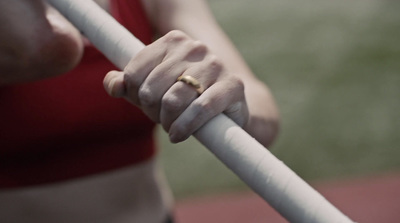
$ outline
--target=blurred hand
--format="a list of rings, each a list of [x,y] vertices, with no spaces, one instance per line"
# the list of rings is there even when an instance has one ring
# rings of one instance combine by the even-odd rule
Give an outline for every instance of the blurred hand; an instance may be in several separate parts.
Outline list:
[[[65,72],[76,66],[80,59],[83,51],[83,45],[81,36],[78,30],[74,27],[57,11],[44,1],[40,0],[2,0],[0,3],[0,21],[2,25],[0,27],[0,84],[6,84],[15,82],[36,80],[60,74]]]
[[[185,140],[209,120],[218,114],[223,112],[242,127],[248,122],[249,114],[244,93],[244,85],[239,78],[229,73],[220,60],[202,43],[194,40],[182,32],[178,31],[172,31],[145,48],[132,59],[123,71],[110,71],[104,79],[104,87],[109,94],[114,97],[123,97],[143,110],[153,121],[161,124],[165,130],[169,132],[170,140],[175,143]],[[198,80],[205,90],[200,96],[193,86],[177,80],[180,75],[188,75]]]

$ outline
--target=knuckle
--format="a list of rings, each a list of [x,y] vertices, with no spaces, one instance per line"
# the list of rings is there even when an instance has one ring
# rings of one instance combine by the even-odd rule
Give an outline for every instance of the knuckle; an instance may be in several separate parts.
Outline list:
[[[245,86],[243,81],[239,78],[234,76],[230,76],[230,77],[224,80],[226,88],[227,93],[231,95],[230,96],[231,100],[236,101],[240,101],[245,100]]]
[[[220,72],[223,68],[223,64],[221,60],[215,55],[210,55],[208,58],[207,63],[208,67],[212,69],[212,70],[216,72]]]
[[[232,81],[233,85],[234,85],[236,90],[243,92],[244,92],[245,88],[244,82],[239,78],[235,77],[233,77],[231,81]]]
[[[137,89],[140,86],[141,82],[138,78],[134,78],[139,76],[134,74],[136,73],[125,73],[123,79],[128,89],[129,90],[133,89]]]
[[[203,53],[203,54],[207,52],[208,52],[208,48],[203,42],[196,40],[195,41],[191,41],[190,44],[190,51],[188,52],[195,53]]]
[[[208,100],[197,100],[193,102],[193,107],[196,113],[200,115],[201,113],[202,115],[203,116],[208,116],[212,115],[216,113],[215,108],[213,105],[214,104],[212,100],[210,99],[206,99]]]
[[[141,106],[148,107],[153,107],[157,105],[157,101],[155,97],[154,99],[152,92],[147,88],[141,87],[138,92],[138,96],[139,100]]]
[[[167,94],[169,95],[164,95],[163,99],[162,97],[162,102],[161,102],[163,110],[168,113],[175,113],[180,112],[184,105],[181,99],[180,101],[179,98],[172,94]]]
[[[173,30],[169,32],[165,35],[165,40],[168,42],[180,42],[189,39],[188,35],[181,31],[177,30]]]
[[[187,51],[185,55],[185,59],[191,61],[202,61],[207,53],[208,53],[208,48],[205,44],[201,42],[196,40],[191,40],[193,41],[187,41],[183,46]]]

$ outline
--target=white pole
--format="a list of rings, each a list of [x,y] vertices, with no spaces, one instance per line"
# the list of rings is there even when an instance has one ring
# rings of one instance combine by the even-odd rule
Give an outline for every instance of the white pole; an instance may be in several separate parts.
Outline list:
[[[346,223],[353,222],[336,208],[259,143],[231,120],[224,115],[221,114],[211,120],[193,135],[250,187],[263,198],[284,217],[291,222],[308,223]],[[145,47],[142,43],[108,14],[101,9],[93,0],[47,0],[70,21],[109,59],[122,70],[134,55]]]

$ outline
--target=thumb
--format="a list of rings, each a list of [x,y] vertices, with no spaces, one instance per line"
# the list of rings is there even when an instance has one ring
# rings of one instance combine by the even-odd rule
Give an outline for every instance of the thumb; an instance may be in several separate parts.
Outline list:
[[[103,84],[106,91],[110,96],[119,98],[124,96],[126,91],[124,81],[124,73],[119,71],[110,71],[105,77],[103,81]]]

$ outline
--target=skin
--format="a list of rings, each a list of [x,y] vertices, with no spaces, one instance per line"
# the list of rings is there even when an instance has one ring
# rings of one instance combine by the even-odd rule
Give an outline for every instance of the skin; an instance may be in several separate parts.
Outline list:
[[[83,50],[83,42],[78,30],[73,27],[70,23],[55,10],[40,0],[1,0],[0,5],[1,10],[0,17],[1,26],[0,27],[0,85],[39,80],[61,74],[71,69],[77,65],[81,57]]]
[[[279,115],[273,98],[267,86],[258,80],[246,64],[229,39],[223,32],[214,19],[209,8],[204,0],[181,1],[177,0],[144,0],[143,2],[155,28],[163,36],[147,47],[134,58],[122,72],[114,71],[109,73],[104,80],[104,87],[110,95],[116,97],[123,97],[142,109],[153,121],[161,123],[165,130],[168,131],[172,142],[180,142],[187,138],[210,119],[219,113],[223,112],[232,119],[265,146],[270,146],[278,133],[279,121]],[[193,76],[201,82],[206,90],[202,95],[198,96],[195,91],[183,83],[175,81],[180,74]]]
[[[172,142],[179,142],[185,139],[216,114],[223,112],[233,119],[261,143],[268,146],[272,143],[278,131],[279,117],[273,98],[266,85],[257,79],[213,18],[205,0],[142,0],[154,28],[161,37],[152,44],[144,48],[137,56],[133,58],[123,71],[110,71],[104,79],[104,88],[111,96],[124,98],[142,109],[153,120],[161,124],[169,133]],[[162,222],[173,206],[171,195],[159,169],[156,165],[155,158],[143,164],[128,167],[118,171],[98,174],[97,177],[90,176],[69,182],[10,191],[0,191],[0,215],[5,219],[10,219],[14,222],[31,222],[86,222],[91,219],[97,222],[124,222]],[[84,40],[77,30],[55,10],[41,0],[1,0],[0,6],[0,86],[40,80],[63,74],[77,65],[82,55]],[[176,82],[176,78],[182,74],[190,75],[199,80],[205,89],[204,93],[199,96],[194,88],[182,82]],[[108,5],[106,0],[97,0],[107,10]]]
[[[272,96],[267,86],[256,78],[228,38],[217,24],[204,0],[183,1],[179,0],[143,0],[143,3],[155,30],[159,32],[160,38],[148,46],[132,59],[123,71],[110,71],[104,79],[104,88],[112,97],[122,97],[139,107],[154,121],[161,124],[169,134],[172,142],[181,142],[187,138],[211,118],[222,112],[226,114],[264,145],[269,147],[278,132],[279,118],[278,112]],[[0,18],[1,24],[7,24],[0,27],[0,85],[39,80],[62,74],[76,66],[82,56],[83,42],[79,32],[64,17],[42,0],[2,0],[0,4],[2,11]],[[176,82],[177,77],[183,74],[189,75],[199,80],[206,90],[200,95],[190,86],[182,82]],[[101,4],[107,7],[107,1],[100,1]]]

